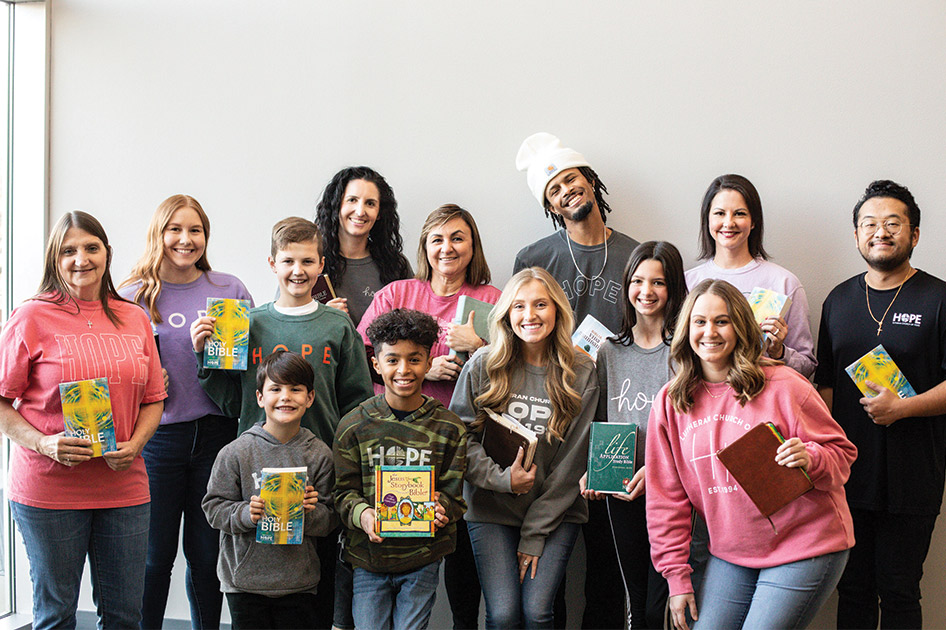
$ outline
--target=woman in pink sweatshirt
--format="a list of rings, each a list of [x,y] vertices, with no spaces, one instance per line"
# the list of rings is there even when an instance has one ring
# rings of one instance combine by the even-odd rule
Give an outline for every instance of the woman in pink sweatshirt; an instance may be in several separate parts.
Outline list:
[[[691,291],[679,316],[670,353],[678,371],[653,402],[646,446],[647,521],[654,565],[670,583],[670,607],[675,629],[687,630],[687,612],[698,628],[805,628],[837,584],[854,541],[852,523],[843,487],[857,452],[810,383],[793,370],[763,357],[761,332],[743,295],[726,281],[704,280]],[[775,462],[786,467],[804,467],[815,487],[766,519],[715,455],[759,423],[772,422],[786,440],[778,449]],[[688,558],[692,509],[707,521],[711,556],[698,600],[691,585]]]

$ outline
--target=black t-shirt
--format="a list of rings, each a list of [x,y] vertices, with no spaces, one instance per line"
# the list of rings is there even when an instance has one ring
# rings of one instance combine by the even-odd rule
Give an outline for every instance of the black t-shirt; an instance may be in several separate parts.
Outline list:
[[[836,286],[826,299],[823,306],[817,352],[818,365],[814,380],[820,386],[833,388],[833,415],[859,450],[845,488],[850,507],[907,514],[938,514],[941,504],[946,476],[946,416],[904,418],[887,427],[873,424],[858,401],[862,396],[844,369],[881,343],[917,392],[921,394],[941,383],[946,375],[946,282],[919,270],[903,285],[898,297],[897,289],[869,290],[871,313],[878,318],[891,306],[883,320],[883,331],[877,336],[877,324],[868,312],[863,273]]]

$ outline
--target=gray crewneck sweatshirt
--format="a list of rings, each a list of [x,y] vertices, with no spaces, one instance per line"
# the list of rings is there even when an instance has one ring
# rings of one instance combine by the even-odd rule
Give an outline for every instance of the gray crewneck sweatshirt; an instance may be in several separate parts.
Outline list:
[[[468,508],[465,519],[472,522],[486,522],[520,527],[521,536],[518,551],[541,557],[546,537],[562,522],[582,523],[588,520],[587,503],[580,495],[578,483],[587,466],[588,434],[598,401],[598,386],[594,363],[584,355],[576,353],[576,380],[573,386],[582,396],[582,406],[578,416],[572,420],[562,440],[553,438],[550,444],[546,436],[546,425],[551,416],[551,405],[545,387],[546,369],[525,364],[513,378],[513,394],[504,411],[538,434],[539,439],[534,460],[537,467],[535,482],[529,493],[518,495],[511,493],[509,469],[500,468],[483,450],[479,433],[473,433],[468,445],[464,495]],[[476,353],[464,366],[458,379],[450,407],[466,424],[472,423],[476,415],[474,399],[489,388],[485,362],[488,345]]]

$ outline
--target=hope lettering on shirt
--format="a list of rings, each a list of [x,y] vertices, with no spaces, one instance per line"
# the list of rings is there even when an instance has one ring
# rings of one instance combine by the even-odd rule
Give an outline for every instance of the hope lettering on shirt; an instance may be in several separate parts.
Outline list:
[[[55,337],[60,351],[61,381],[66,382],[82,380],[101,376],[102,366],[107,366],[108,381],[110,385],[120,385],[123,381],[123,374],[131,374],[132,384],[144,386],[147,382],[149,361],[145,354],[142,339],[136,335],[101,332],[88,332],[80,335],[74,334],[56,334]]]
[[[378,465],[401,465],[431,466],[432,450],[405,446],[398,444],[393,445],[379,445],[375,447],[366,447],[367,456],[371,467]]]
[[[617,402],[617,412],[628,411],[641,411],[651,408],[654,402],[655,396],[648,397],[644,392],[638,391],[632,401],[627,395],[631,387],[631,383],[630,379],[624,379],[622,384],[620,393],[610,399]]]
[[[684,443],[684,453],[689,447],[690,455],[689,462],[694,469],[699,469],[698,475],[701,480],[709,480],[710,485],[705,486],[704,490],[707,495],[728,494],[739,491],[739,487],[726,468],[719,460],[717,456],[718,451],[728,446],[729,442],[715,443],[718,438],[716,433],[712,431],[701,432],[698,438],[696,434],[696,429],[720,422],[729,423],[748,431],[752,426],[749,422],[730,414],[714,414],[691,421],[685,425],[680,435],[681,443],[694,432],[688,448]]]
[[[517,420],[521,424],[540,436],[546,432],[548,421],[551,417],[551,404],[549,399],[513,393],[505,413]]]
[[[271,352],[278,350],[289,351],[291,350],[296,352],[304,358],[306,358],[314,353],[321,353],[321,364],[330,365],[332,361],[331,346],[325,346],[320,349],[316,346],[304,343],[294,350],[283,344],[278,344],[273,348]],[[263,351],[262,347],[257,346],[252,348],[250,353],[251,359],[251,363],[255,365],[261,362],[263,358]]]
[[[612,304],[616,304],[622,291],[621,284],[612,280],[607,280],[599,276],[589,280],[582,276],[578,276],[570,281],[566,280],[562,280],[562,286],[567,298],[571,301],[575,298],[586,294],[592,297],[599,297],[605,301]]]

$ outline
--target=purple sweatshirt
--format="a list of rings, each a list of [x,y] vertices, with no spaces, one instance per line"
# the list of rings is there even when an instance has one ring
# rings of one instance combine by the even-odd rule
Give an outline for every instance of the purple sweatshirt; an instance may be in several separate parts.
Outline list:
[[[184,284],[164,283],[156,304],[163,321],[155,325],[158,335],[161,363],[169,376],[168,395],[161,420],[161,425],[192,421],[207,415],[221,415],[220,410],[199,385],[190,336],[190,327],[193,321],[205,314],[207,297],[248,299],[252,303],[252,297],[241,281],[233,275],[212,271],[202,274],[197,280]],[[140,283],[134,283],[119,290],[120,295],[132,301]]]

